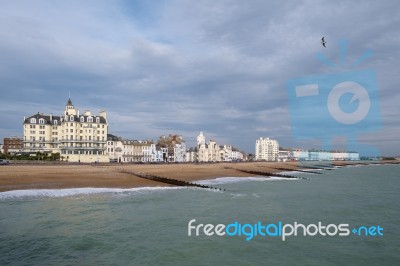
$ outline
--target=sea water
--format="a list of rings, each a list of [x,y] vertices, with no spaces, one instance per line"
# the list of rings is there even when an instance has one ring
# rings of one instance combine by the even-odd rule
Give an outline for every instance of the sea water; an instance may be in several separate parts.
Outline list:
[[[309,179],[253,178],[220,178],[199,182],[226,189],[219,191],[205,189],[179,188],[100,189],[90,188],[54,190],[36,190],[14,191],[0,193],[0,265],[339,265],[400,265],[400,195],[400,165],[377,165],[341,168],[329,171],[321,170],[321,174],[293,173]],[[196,218],[196,224],[229,224],[235,222],[244,224],[265,223],[297,223],[349,224],[351,230],[353,226],[382,226],[384,235],[367,236],[363,235],[333,236],[292,236],[283,241],[281,237],[262,236],[258,235],[247,241],[245,236],[207,236],[203,234],[188,236],[188,222]]]

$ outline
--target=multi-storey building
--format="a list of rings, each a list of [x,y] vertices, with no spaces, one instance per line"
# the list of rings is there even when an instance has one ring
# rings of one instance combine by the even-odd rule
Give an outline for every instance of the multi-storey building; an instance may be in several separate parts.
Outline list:
[[[128,163],[143,162],[141,163],[154,162],[163,162],[163,151],[157,148],[153,141],[149,140],[124,140],[121,138],[109,134],[107,142],[107,150],[109,157],[110,162]]]
[[[293,160],[302,161],[325,161],[340,160],[338,161],[348,160],[353,161],[360,160],[360,157],[358,152],[354,152],[350,151],[349,152],[343,151],[335,151],[313,150],[309,150],[293,149],[290,154],[290,158]]]
[[[255,149],[256,160],[277,161],[279,157],[279,146],[278,141],[267,138],[262,138],[262,137],[256,140]]]
[[[171,134],[167,136],[160,136],[160,137],[157,142],[157,148],[163,152],[163,160],[166,162],[185,162],[186,160],[186,145],[184,141],[182,136],[178,135],[171,135]]]
[[[73,106],[72,101],[68,99],[64,112],[61,116],[46,115],[42,113],[38,113],[29,117],[24,119],[24,151],[29,152],[60,153],[61,160],[72,162],[108,162],[109,160],[106,148],[108,125],[105,111],[101,111],[99,115],[93,115],[90,111],[86,111],[82,114]]]
[[[10,153],[17,153],[22,151],[23,147],[23,139],[19,137],[8,137],[10,138],[5,138],[3,139],[4,143],[2,149],[5,154]]]
[[[207,144],[203,132],[200,132],[197,138],[197,147],[193,149],[189,149],[186,154],[186,162],[211,162],[234,161],[240,161],[244,159],[243,153],[235,149],[230,145],[218,145],[215,140],[210,140]]]

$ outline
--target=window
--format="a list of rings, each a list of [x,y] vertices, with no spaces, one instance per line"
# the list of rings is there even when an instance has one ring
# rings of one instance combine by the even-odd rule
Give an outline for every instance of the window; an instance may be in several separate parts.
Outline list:
[[[80,117],[80,122],[83,123],[84,121],[84,117],[82,117],[84,116]]]
[[[58,125],[58,121],[56,120],[54,120],[54,125]]]
[[[98,117],[96,117],[96,123],[100,123],[100,118]]]
[[[31,129],[30,134],[35,134],[35,132],[36,131],[32,130]]]
[[[31,118],[30,121],[30,123],[34,123],[35,124],[36,123],[36,119],[35,118]]]
[[[68,116],[65,116],[65,121],[68,121]]]
[[[72,114],[70,117],[70,121],[74,121],[74,116]],[[72,125],[72,124],[71,123],[71,125]]]
[[[46,121],[42,118],[39,119],[39,124],[44,124],[45,122]]]
[[[87,120],[87,122],[93,122],[93,117],[88,117]]]
[[[70,129],[70,133],[73,133],[73,129]]]

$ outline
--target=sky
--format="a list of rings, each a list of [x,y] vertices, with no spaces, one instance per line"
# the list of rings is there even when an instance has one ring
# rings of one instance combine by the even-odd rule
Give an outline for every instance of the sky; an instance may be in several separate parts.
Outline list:
[[[321,148],[324,140],[324,125],[316,121],[311,126],[319,131],[322,138],[299,139],[293,130],[292,114],[297,112],[290,104],[291,99],[287,90],[287,80],[303,77],[372,69],[376,75],[377,92],[378,96],[381,128],[374,131],[356,132],[350,136],[331,129],[328,139],[335,148],[345,149],[350,137],[366,145],[376,147],[384,156],[400,155],[399,83],[400,33],[400,6],[396,0],[390,1],[221,1],[217,0],[193,1],[112,1],[23,1],[0,1],[0,138],[23,135],[22,126],[23,118],[39,112],[56,115],[62,113],[69,96],[76,108],[82,111],[89,109],[96,114],[103,109],[107,111],[110,133],[128,139],[158,139],[160,135],[181,134],[189,146],[194,146],[198,133],[203,130],[207,140],[212,139],[221,144],[229,144],[243,151],[254,153],[255,140],[261,137],[277,139],[282,147]],[[348,43],[347,60],[354,61],[368,49],[373,55],[356,67],[347,66],[333,69],[317,60],[316,54],[322,53],[333,62],[340,62],[339,42],[344,40]],[[328,43],[325,49],[321,44],[322,35]]]

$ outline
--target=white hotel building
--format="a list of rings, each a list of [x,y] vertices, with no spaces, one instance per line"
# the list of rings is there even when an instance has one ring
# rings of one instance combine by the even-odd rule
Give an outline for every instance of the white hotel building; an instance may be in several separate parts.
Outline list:
[[[109,158],[107,152],[106,147],[108,127],[106,112],[102,110],[97,116],[86,110],[82,115],[73,105],[69,98],[65,107],[64,113],[60,116],[46,115],[42,113],[38,113],[29,117],[25,118],[23,123],[24,137],[23,141],[24,145],[23,152],[60,153],[61,160],[72,162],[108,162]]]
[[[277,161],[279,158],[279,146],[278,141],[267,138],[264,138],[260,137],[260,138],[256,140],[255,149],[255,159],[258,160],[273,161]]]

